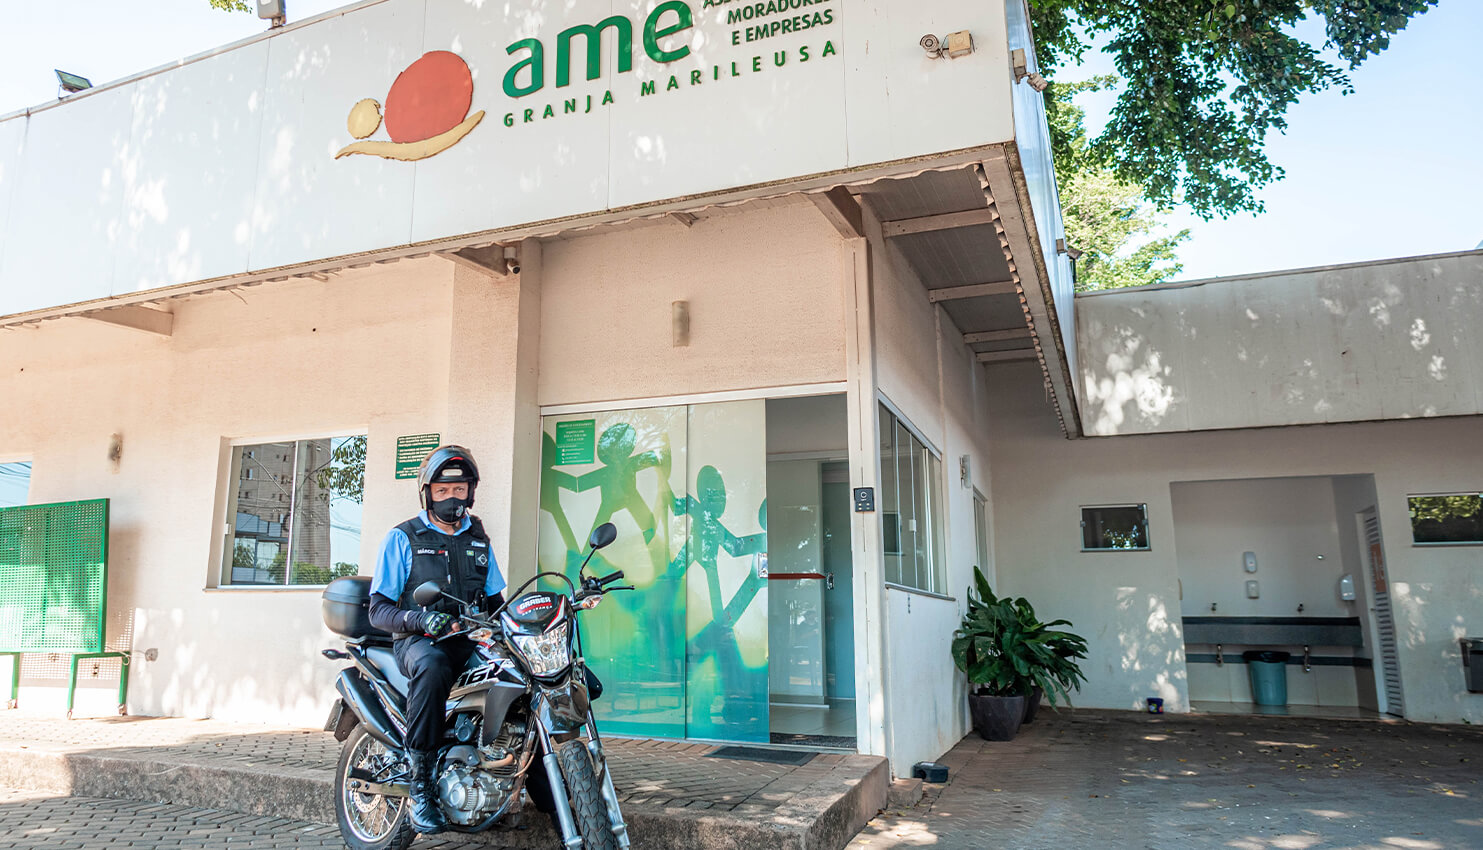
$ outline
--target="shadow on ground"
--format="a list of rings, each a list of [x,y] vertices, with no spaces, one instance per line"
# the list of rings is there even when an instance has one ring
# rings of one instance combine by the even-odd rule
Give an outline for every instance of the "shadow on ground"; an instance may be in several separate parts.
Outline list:
[[[850,848],[1232,848],[1236,850],[1338,848],[1437,850],[1483,847],[1483,730],[1452,726],[1274,717],[1147,715],[1125,712],[1063,710],[1059,713],[1044,711],[1011,742],[997,744],[968,737],[940,760],[952,768],[948,785],[930,787],[916,807],[882,812],[850,843]]]

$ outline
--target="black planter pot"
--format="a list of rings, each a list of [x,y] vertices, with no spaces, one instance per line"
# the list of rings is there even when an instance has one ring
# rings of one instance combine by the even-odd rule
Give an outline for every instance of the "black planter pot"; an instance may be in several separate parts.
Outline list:
[[[1013,739],[1017,733],[1024,718],[1026,698],[1022,695],[1004,697],[969,694],[971,716],[975,730],[986,740],[995,741],[1008,741]]]
[[[1043,690],[1037,686],[1031,691],[1026,700],[1024,714],[1022,723],[1027,724],[1032,723],[1035,717],[1043,695]]]

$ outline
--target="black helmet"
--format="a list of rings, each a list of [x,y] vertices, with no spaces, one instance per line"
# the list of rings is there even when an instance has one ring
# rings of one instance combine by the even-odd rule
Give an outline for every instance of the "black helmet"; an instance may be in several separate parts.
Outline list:
[[[480,479],[478,468],[471,452],[463,447],[455,445],[445,445],[437,448],[424,459],[418,473],[418,483],[421,506],[425,509],[430,509],[430,484],[436,483],[465,482],[469,484],[468,506],[473,507],[476,487]]]

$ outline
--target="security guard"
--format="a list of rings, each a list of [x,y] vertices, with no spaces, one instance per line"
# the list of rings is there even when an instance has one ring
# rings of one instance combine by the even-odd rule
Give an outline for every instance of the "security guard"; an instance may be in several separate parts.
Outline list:
[[[479,519],[470,513],[479,479],[478,468],[469,450],[450,444],[436,449],[423,461],[418,477],[422,512],[392,529],[383,542],[373,577],[369,616],[373,625],[394,635],[393,651],[403,674],[410,680],[407,697],[407,756],[411,775],[412,827],[423,835],[441,832],[448,826],[436,800],[433,779],[438,750],[444,738],[445,704],[455,678],[467,663],[474,646],[467,638],[455,636],[437,643],[454,625],[459,606],[446,598],[424,609],[412,600],[413,590],[424,582],[435,581],[451,596],[477,604],[486,613],[502,606],[505,583],[491,551],[489,540]]]

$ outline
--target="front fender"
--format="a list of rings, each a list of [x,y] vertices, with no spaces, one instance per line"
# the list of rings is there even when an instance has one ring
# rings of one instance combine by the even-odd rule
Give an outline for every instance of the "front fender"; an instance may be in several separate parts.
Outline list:
[[[587,686],[584,680],[577,677],[568,677],[564,682],[548,687],[540,684],[532,701],[532,711],[555,743],[563,743],[576,737],[587,720],[590,704]]]

